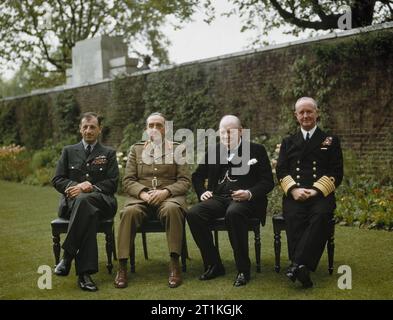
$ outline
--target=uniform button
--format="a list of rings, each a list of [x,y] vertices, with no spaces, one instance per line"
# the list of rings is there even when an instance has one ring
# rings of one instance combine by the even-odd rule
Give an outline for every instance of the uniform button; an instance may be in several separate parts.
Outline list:
[[[157,171],[159,169],[155,168],[154,167],[154,171]]]
[[[300,160],[299,161],[298,159],[297,164],[300,164]]]
[[[295,184],[298,186],[300,186],[300,183]]]
[[[315,174],[312,176],[315,178],[318,176]]]
[[[102,169],[104,168],[100,168],[100,171],[104,170]]]
[[[300,176],[298,175],[295,177],[298,179],[300,179]]]
[[[89,177],[89,174],[86,174],[86,177]]]
[[[316,167],[313,167],[313,171],[316,171]]]
[[[74,169],[74,166],[71,166],[71,169]]]
[[[85,165],[88,167],[91,165],[88,163]]]
[[[300,168],[296,168],[296,171],[300,171]]]
[[[313,164],[316,165],[316,161],[313,161]]]

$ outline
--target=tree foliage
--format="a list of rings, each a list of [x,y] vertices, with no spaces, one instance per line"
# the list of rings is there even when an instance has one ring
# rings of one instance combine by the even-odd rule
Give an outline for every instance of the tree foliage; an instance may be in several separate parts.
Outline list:
[[[157,63],[168,63],[167,49],[168,40],[163,33],[161,27],[166,23],[169,16],[178,24],[188,20],[199,6],[199,2],[195,0],[121,0],[117,1],[109,0],[2,0],[0,4],[0,64],[16,62],[20,65],[25,64],[33,65],[35,70],[43,74],[49,71],[64,74],[66,69],[71,66],[72,53],[71,51],[76,42],[104,34],[124,36],[128,44],[137,55],[150,54]],[[206,5],[211,3],[207,0]]]
[[[287,33],[297,35],[302,31],[307,30],[331,30],[338,29],[338,22],[340,17],[350,8],[352,24],[352,28],[362,27],[383,22],[393,21],[393,0],[330,0],[326,1],[312,0],[228,0],[234,5],[234,9],[227,14],[235,14],[240,15],[244,20],[242,31],[251,30],[260,30],[263,35],[267,35],[270,30],[283,26],[287,27]]]

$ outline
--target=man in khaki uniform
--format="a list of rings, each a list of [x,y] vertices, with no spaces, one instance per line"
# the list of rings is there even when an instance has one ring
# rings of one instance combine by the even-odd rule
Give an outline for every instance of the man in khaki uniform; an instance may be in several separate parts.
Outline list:
[[[191,184],[188,170],[186,165],[180,165],[176,163],[174,155],[177,154],[176,149],[183,146],[165,139],[165,119],[163,115],[158,113],[154,113],[147,118],[147,132],[149,139],[145,142],[136,143],[131,147],[123,180],[123,187],[128,196],[120,216],[120,222],[118,235],[119,267],[115,280],[115,288],[126,288],[128,283],[127,274],[127,260],[134,243],[137,229],[145,219],[153,214],[157,215],[165,226],[170,256],[170,270],[168,284],[171,288],[177,287],[182,283],[181,270],[179,264],[179,257],[181,253],[183,234],[183,226],[185,218],[186,202],[185,195]]]

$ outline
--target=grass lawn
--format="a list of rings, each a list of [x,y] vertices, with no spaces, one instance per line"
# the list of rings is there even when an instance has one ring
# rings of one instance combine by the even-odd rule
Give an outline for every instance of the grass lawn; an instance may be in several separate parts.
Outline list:
[[[325,251],[317,272],[311,275],[315,283],[315,288],[307,290],[302,289],[299,283],[295,284],[286,279],[283,273],[278,274],[274,272],[273,232],[270,216],[262,232],[262,274],[255,273],[255,260],[253,246],[253,237],[250,232],[250,249],[253,265],[251,282],[246,287],[234,288],[232,283],[236,274],[232,253],[226,233],[220,231],[220,248],[227,275],[208,282],[199,282],[198,277],[202,271],[202,264],[199,252],[189,232],[187,236],[190,255],[188,262],[188,270],[184,275],[184,284],[176,289],[169,289],[166,284],[167,278],[167,248],[164,234],[148,234],[149,261],[144,260],[140,235],[137,236],[136,273],[130,276],[129,288],[121,290],[113,288],[113,275],[108,274],[105,266],[106,258],[103,233],[98,235],[100,272],[93,276],[100,290],[94,293],[83,292],[77,286],[73,267],[68,277],[52,277],[52,290],[40,290],[37,286],[37,281],[40,276],[36,271],[41,264],[53,267],[54,261],[51,236],[50,221],[55,218],[59,196],[54,189],[47,187],[36,187],[0,181],[0,257],[0,299],[185,299],[393,299],[393,233],[336,226],[336,237],[335,270],[331,277],[327,271],[327,256]],[[349,265],[352,270],[352,290],[342,290],[338,288],[337,283],[339,276],[336,269],[341,265]],[[282,267],[287,267],[285,238],[283,234]],[[120,208],[125,198],[118,197]]]

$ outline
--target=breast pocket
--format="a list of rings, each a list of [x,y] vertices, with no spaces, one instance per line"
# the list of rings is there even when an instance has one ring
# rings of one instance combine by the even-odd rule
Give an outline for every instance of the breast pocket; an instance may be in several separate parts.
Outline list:
[[[176,178],[176,164],[162,164],[160,170],[161,173],[164,178],[173,179],[175,176]]]
[[[136,167],[137,165],[136,172],[137,170],[137,175],[138,177],[142,177],[145,172],[146,174],[146,167],[147,165],[140,159],[141,160],[137,160]]]
[[[69,174],[69,178],[72,180],[78,180],[82,173],[82,169],[83,163],[78,162],[74,162],[70,164],[69,164],[68,168]]]
[[[102,175],[106,173],[107,169],[107,165],[106,163],[104,164],[92,164],[91,167],[91,171],[96,175]]]

